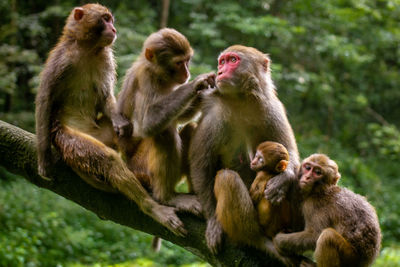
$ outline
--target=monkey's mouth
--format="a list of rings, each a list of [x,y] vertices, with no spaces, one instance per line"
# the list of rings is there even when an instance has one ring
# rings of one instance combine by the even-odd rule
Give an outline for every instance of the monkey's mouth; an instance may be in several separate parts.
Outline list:
[[[299,184],[301,188],[303,188],[307,186],[309,184],[307,182],[303,181],[299,181]]]
[[[111,32],[106,32],[108,33],[104,33],[103,36],[102,40],[104,45],[109,45],[113,43],[117,38],[117,35],[115,33]]]

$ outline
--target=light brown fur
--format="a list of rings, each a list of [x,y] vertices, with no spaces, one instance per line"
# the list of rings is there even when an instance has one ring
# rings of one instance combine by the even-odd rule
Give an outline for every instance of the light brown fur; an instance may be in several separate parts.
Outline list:
[[[254,173],[250,168],[250,161],[260,143],[266,140],[278,142],[286,147],[290,155],[290,160],[286,170],[268,182],[267,191],[268,199],[275,204],[280,203],[287,195],[296,178],[295,174],[298,164],[298,152],[294,136],[283,106],[276,95],[270,72],[270,61],[268,56],[253,48],[236,45],[228,48],[220,54],[219,61],[218,74],[216,79],[217,91],[205,97],[202,107],[202,116],[194,133],[189,150],[190,168],[194,189],[202,205],[207,222],[207,228],[205,234],[208,246],[213,253],[217,253],[221,247],[224,231],[233,240],[241,244],[250,245],[266,252],[287,263],[287,259],[280,257],[273,246],[271,240],[264,235],[257,217],[257,212],[249,193],[249,189],[254,179]],[[236,63],[236,67],[224,72],[225,65],[221,66],[221,57],[227,57],[234,54],[239,58],[226,58],[226,62]]]
[[[274,243],[281,253],[286,255],[301,254],[307,250],[315,250],[314,256],[318,266],[370,266],[379,253],[381,238],[381,234],[378,219],[374,208],[369,204],[365,198],[346,189],[336,185],[340,175],[337,164],[324,154],[314,154],[304,160],[299,175],[300,187],[304,199],[301,205],[305,220],[305,230],[300,232],[287,234],[280,233],[274,238]]]
[[[290,229],[290,205],[287,199],[283,200],[279,205],[272,205],[265,197],[264,193],[268,181],[286,169],[289,160],[289,156],[288,152],[284,146],[275,142],[267,141],[260,144],[257,148],[256,157],[252,160],[251,167],[253,170],[257,171],[257,175],[250,188],[250,195],[257,210],[258,220],[262,228],[265,235],[271,238],[275,236],[279,231]]]
[[[182,155],[182,150],[187,150],[188,141],[183,141],[186,147],[182,147],[182,139],[177,130],[177,123],[185,121],[196,113],[200,91],[214,85],[215,74],[209,74],[201,75],[191,82],[185,83],[190,75],[188,68],[188,64],[193,52],[186,37],[173,29],[166,28],[150,35],[144,43],[142,53],[126,73],[123,88],[118,98],[118,107],[120,114],[132,121],[134,128],[133,134],[123,136],[120,140],[121,147],[125,148],[124,153],[130,169],[135,173],[145,173],[150,183],[150,187],[153,197],[160,202],[175,206],[178,210],[189,211],[197,215],[201,215],[201,206],[194,195],[175,193],[174,187],[180,179],[187,164],[187,152]],[[183,131],[186,138],[192,136]],[[187,129],[193,126],[189,125]]]
[[[128,131],[131,127],[130,122],[117,113],[113,89],[116,78],[115,63],[111,46],[115,38],[116,31],[113,25],[113,17],[106,7],[96,4],[87,4],[72,11],[66,22],[63,33],[55,48],[51,51],[41,74],[41,81],[36,100],[36,129],[38,144],[38,171],[42,176],[51,177],[52,172],[53,156],[51,152],[52,143],[65,162],[87,182],[98,189],[114,192],[120,192],[133,201],[147,214],[177,234],[181,235],[185,234],[183,224],[175,214],[174,208],[160,205],[154,201],[115,151],[117,137],[115,130],[120,134]]]

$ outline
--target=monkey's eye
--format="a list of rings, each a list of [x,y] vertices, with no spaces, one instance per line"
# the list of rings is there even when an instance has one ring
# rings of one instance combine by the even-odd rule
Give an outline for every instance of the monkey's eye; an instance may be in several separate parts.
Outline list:
[[[260,163],[264,163],[264,161],[262,157],[259,157],[258,160]]]
[[[177,65],[175,66],[179,66],[178,67],[183,65],[184,62],[183,61],[179,61],[175,63]]]
[[[221,59],[219,63],[221,65],[225,64],[225,59]]]
[[[322,171],[318,168],[317,167],[314,171],[317,176],[321,176],[322,175]]]
[[[307,171],[311,170],[311,166],[309,164],[305,164],[303,167],[307,170],[309,170]]]
[[[232,57],[231,56],[230,61],[233,63],[237,62],[237,58],[236,57]]]
[[[112,21],[112,17],[108,14],[104,14],[106,15],[103,15],[103,19],[107,22],[108,22]]]

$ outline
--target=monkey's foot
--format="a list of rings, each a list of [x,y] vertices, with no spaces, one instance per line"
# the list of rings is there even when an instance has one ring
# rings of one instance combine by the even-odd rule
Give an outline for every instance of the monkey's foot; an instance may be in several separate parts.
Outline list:
[[[206,234],[206,238],[207,244],[210,250],[213,254],[217,254],[220,248],[222,241],[223,234],[223,230],[221,225],[214,216],[208,220],[207,225]]]
[[[167,228],[175,234],[179,236],[184,237],[187,233],[182,222],[178,217],[175,212],[176,210],[175,208],[161,205],[159,205],[153,209],[151,214],[149,215],[161,224]]]
[[[200,203],[195,195],[185,194],[179,194],[175,196],[175,197],[168,201],[168,205],[170,205],[176,207],[176,210],[179,211],[188,212],[192,213],[197,216],[202,216],[202,208]]]

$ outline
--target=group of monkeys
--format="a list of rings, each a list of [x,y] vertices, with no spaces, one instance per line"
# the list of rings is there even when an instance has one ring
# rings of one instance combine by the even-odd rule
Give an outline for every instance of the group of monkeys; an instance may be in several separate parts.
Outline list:
[[[336,185],[340,176],[337,164],[323,154],[314,154],[299,163],[299,156],[293,132],[282,104],[277,97],[271,77],[269,57],[254,48],[237,45],[228,48],[218,56],[218,72],[200,75],[190,82],[189,64],[193,51],[186,37],[174,29],[166,28],[152,34],[145,41],[140,55],[127,72],[117,101],[113,92],[116,79],[116,66],[111,46],[116,38],[113,16],[107,8],[99,4],[87,4],[73,9],[66,22],[61,38],[49,55],[41,75],[40,87],[36,100],[36,113],[38,149],[38,172],[45,177],[51,177],[54,160],[51,149],[52,144],[66,163],[89,184],[104,191],[121,193],[136,203],[142,211],[177,235],[185,236],[186,230],[175,212],[185,211],[204,216],[208,222],[205,235],[208,246],[213,253],[219,253],[224,233],[234,242],[255,247],[282,261],[286,266],[315,266],[314,262],[301,255],[305,250],[315,250],[314,256],[317,266],[369,266],[379,253],[381,238],[380,228],[375,210],[363,197]],[[187,177],[191,194],[175,193],[174,188],[183,175]],[[197,123],[190,122],[200,110],[201,114]],[[178,126],[187,123],[184,127],[178,131]]]

